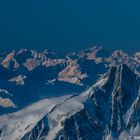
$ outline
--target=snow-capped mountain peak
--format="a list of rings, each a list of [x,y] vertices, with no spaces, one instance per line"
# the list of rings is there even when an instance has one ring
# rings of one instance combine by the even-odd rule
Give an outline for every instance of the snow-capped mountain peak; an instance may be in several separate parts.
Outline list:
[[[4,140],[27,140],[25,139],[34,140],[40,139],[49,140],[63,140],[61,139],[70,140],[76,140],[87,139],[91,140],[94,139],[96,140],[107,139],[109,136],[113,138],[119,138],[123,132],[127,132],[131,129],[137,126],[140,122],[137,115],[139,110],[139,88],[140,84],[139,77],[134,73],[125,65],[121,65],[116,67],[112,67],[108,73],[107,73],[90,88],[86,91],[78,95],[73,95],[65,96],[53,99],[46,99],[38,102],[16,113],[5,115],[0,117],[1,124],[0,125],[1,139]],[[136,118],[134,123],[134,118]]]

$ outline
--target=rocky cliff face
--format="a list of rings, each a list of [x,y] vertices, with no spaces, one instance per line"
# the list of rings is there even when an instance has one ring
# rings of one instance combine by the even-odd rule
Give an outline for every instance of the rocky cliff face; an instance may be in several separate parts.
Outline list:
[[[105,74],[92,86],[88,90],[84,92],[79,95],[72,95],[66,96],[59,98],[47,100],[43,100],[28,107],[16,113],[15,113],[0,117],[1,125],[0,123],[1,140],[25,140],[27,139],[32,140],[42,139],[47,140],[82,140],[80,139],[95,140],[122,139],[126,139],[130,137],[132,132],[139,126],[140,121],[139,117],[140,107],[140,94],[139,90],[140,84],[140,77],[131,70],[125,65],[121,65],[116,67],[113,67]],[[140,133],[140,129],[138,129],[139,133],[136,133],[138,137]],[[25,116],[22,114],[26,114]],[[125,132],[125,138],[124,134]]]
[[[88,88],[94,83],[106,72],[107,72],[110,67],[119,65],[123,63],[136,73],[139,74],[140,70],[140,56],[139,52],[137,52],[131,56],[120,50],[109,53],[101,47],[94,47],[78,52],[71,53],[63,55],[53,52],[47,50],[41,51],[43,52],[38,52],[34,50],[25,49],[15,50],[9,53],[10,54],[4,53],[0,54],[0,88],[6,90],[13,94],[12,102],[13,102],[20,108],[46,97],[50,97],[58,96],[66,94],[80,93]],[[27,102],[21,103],[21,102],[22,99],[29,99],[25,101]]]

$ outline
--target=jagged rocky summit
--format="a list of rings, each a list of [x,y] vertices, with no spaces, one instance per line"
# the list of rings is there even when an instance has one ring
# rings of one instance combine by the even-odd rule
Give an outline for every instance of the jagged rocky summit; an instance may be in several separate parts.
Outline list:
[[[77,95],[68,95],[56,98],[46,99],[42,100],[27,107],[15,113],[4,115],[0,117],[0,139],[3,140],[67,140],[122,140],[133,139],[133,136],[140,136],[140,97],[140,79],[139,75],[135,73],[126,65],[122,64],[122,65],[112,67],[109,71],[105,74],[93,85],[89,89],[82,93]]]

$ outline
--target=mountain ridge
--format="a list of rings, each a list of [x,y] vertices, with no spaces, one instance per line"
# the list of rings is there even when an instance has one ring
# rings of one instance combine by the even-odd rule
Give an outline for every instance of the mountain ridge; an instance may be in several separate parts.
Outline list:
[[[10,106],[6,107],[3,103],[4,97],[2,97],[0,109],[1,114],[11,112],[16,109],[20,109],[28,105],[41,99],[46,98],[61,96],[67,94],[78,94],[84,91],[90,87],[103,75],[107,72],[110,67],[118,65],[125,64],[136,73],[139,75],[140,71],[140,56],[138,52],[131,56],[120,50],[109,53],[101,47],[93,47],[79,52],[75,52],[64,55],[54,52],[46,50],[39,52],[35,50],[26,49],[14,50],[7,54],[5,53],[1,53],[0,70],[0,86],[2,90],[6,90],[14,96],[7,96]],[[13,108],[12,102],[18,108]]]
[[[126,139],[130,136],[129,132],[135,129],[139,125],[140,121],[138,114],[140,109],[139,103],[140,95],[139,91],[140,83],[140,77],[131,70],[125,65],[124,64],[117,66],[113,67],[105,74],[90,88],[86,91],[78,95],[73,95],[65,96],[54,99],[46,99],[32,105],[16,113],[5,115],[0,117],[1,122],[4,122],[0,126],[2,140],[23,140],[27,139],[32,140],[40,139],[53,140],[82,140],[80,139],[97,140],[120,139]],[[10,119],[10,118],[14,121],[10,123],[5,121]],[[128,134],[124,138],[123,135],[124,133]],[[25,116],[21,114],[26,114]]]

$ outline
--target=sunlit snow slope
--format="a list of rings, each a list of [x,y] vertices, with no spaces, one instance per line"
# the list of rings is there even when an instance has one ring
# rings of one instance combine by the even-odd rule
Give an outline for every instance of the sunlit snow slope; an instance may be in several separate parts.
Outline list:
[[[120,139],[125,139],[132,134],[137,134],[132,131],[137,130],[139,136],[140,132],[139,126],[140,120],[140,94],[139,90],[140,82],[139,77],[135,74],[125,65],[120,65],[122,66],[112,67],[109,72],[99,79],[91,88],[84,92],[79,95],[73,95],[61,97],[53,99],[46,99],[38,102],[16,113],[5,115],[0,117],[0,136],[1,140],[97,140]]]

